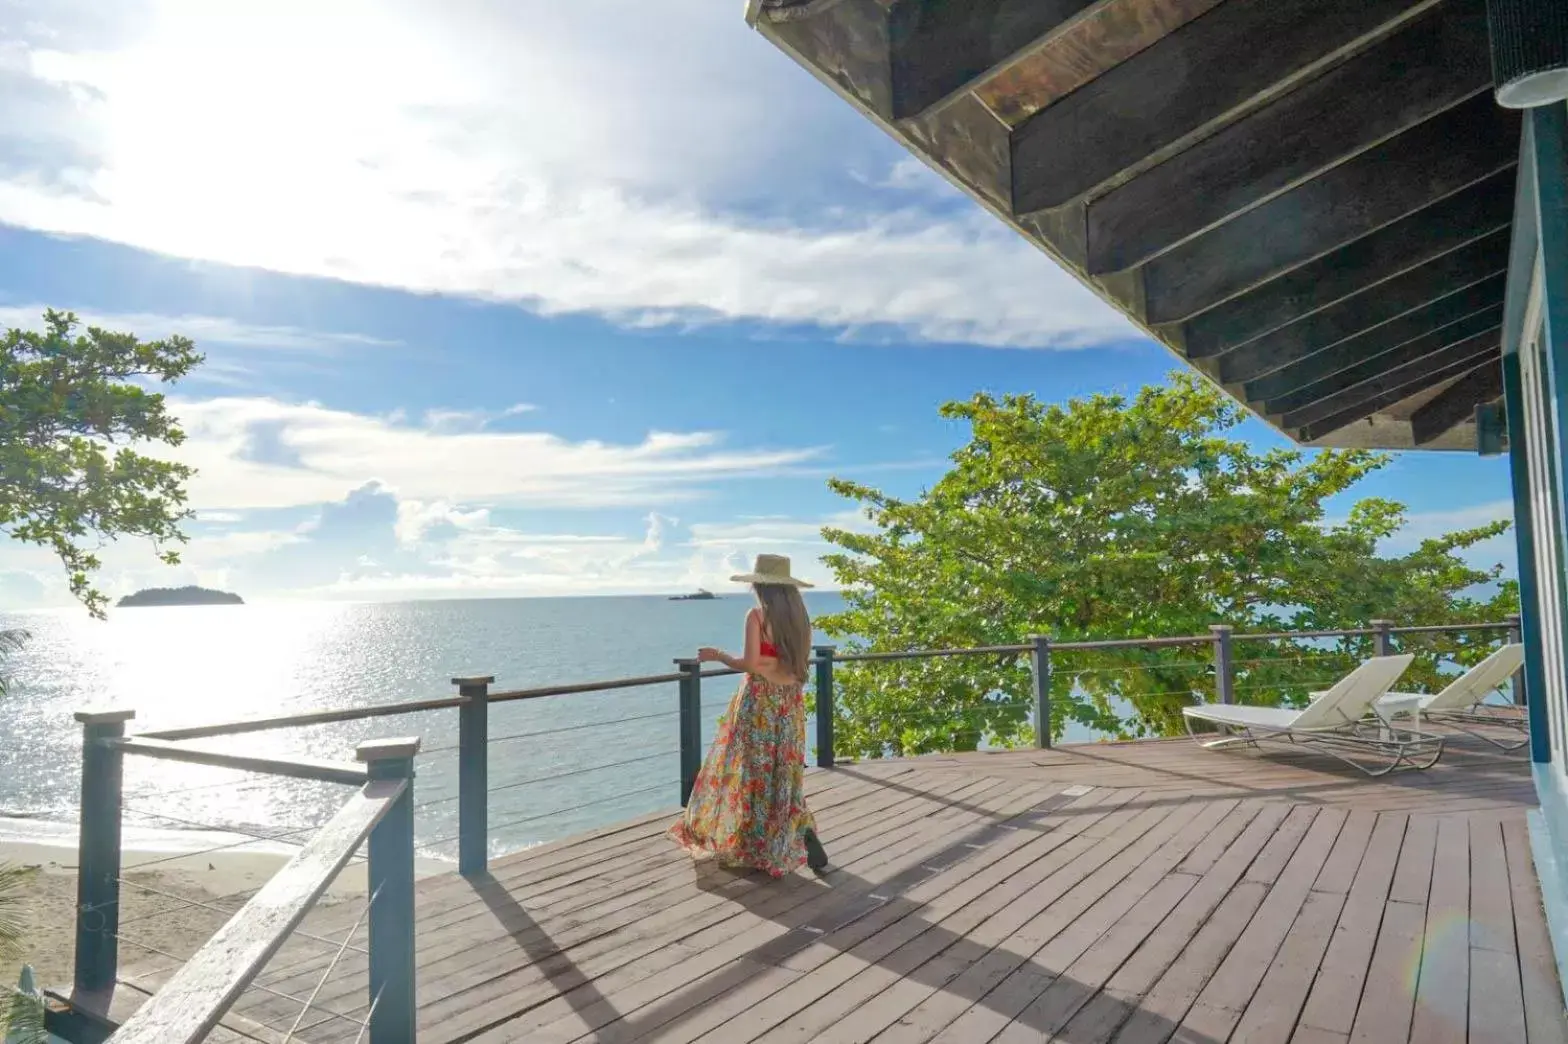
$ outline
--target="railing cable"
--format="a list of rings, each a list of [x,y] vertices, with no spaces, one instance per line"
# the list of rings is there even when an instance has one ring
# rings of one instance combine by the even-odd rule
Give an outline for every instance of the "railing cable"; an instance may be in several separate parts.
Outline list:
[[[202,901],[122,878],[117,879],[121,885],[135,889],[143,893],[174,901],[180,904],[121,920],[121,926],[149,920],[187,908],[197,908],[232,917],[237,912],[214,904],[250,896],[259,889],[254,888],[221,896],[213,897],[212,901]],[[330,947],[347,946],[359,954],[368,956],[368,951],[364,948],[351,945],[351,935],[344,940],[332,939],[296,928],[293,935]]]
[[[284,1039],[283,1044],[290,1044],[305,1018],[312,1009],[321,991],[336,969],[344,954],[351,948],[350,943],[380,894],[379,887],[368,898],[363,908],[350,929],[345,935],[342,945],[334,955],[321,976]]]
[[[614,793],[606,797],[571,806],[490,825],[491,831],[496,831],[607,803],[658,791],[667,791],[679,784],[678,780],[632,791]],[[427,850],[458,840],[460,835],[454,834],[435,839],[426,843]]]
[[[121,942],[140,950],[156,955],[183,965],[189,962],[190,958],[183,958],[148,944],[137,941],[117,932],[114,937]],[[247,987],[281,1000],[296,1004],[304,1003],[304,999],[292,994],[273,989],[253,980]],[[356,1026],[366,1026],[365,1021],[353,1016],[319,1004],[316,1009],[325,1014]],[[270,1029],[277,1030],[276,1026],[270,1023],[263,1023]]]

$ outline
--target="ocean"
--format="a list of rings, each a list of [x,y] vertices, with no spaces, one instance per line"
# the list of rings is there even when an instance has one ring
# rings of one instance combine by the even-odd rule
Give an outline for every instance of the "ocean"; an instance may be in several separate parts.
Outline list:
[[[0,627],[24,627],[32,638],[8,666],[12,690],[0,703],[0,839],[70,838],[79,796],[80,735],[73,711],[112,706],[135,710],[134,732],[316,709],[365,706],[449,695],[455,675],[494,674],[498,691],[671,672],[674,659],[709,644],[737,650],[749,595],[739,594],[706,602],[640,597],[457,600],[392,603],[284,603],[112,610],[108,622],[93,621],[80,609],[0,615]],[[499,854],[678,804],[677,686],[664,685],[495,705],[489,723],[493,741],[490,753],[492,848]],[[347,800],[347,788],[128,757],[125,788],[127,847],[194,847],[234,831],[293,839],[306,836]],[[352,760],[355,743],[371,738],[418,735],[426,751],[416,769],[417,838],[427,856],[455,856],[457,714],[451,710],[203,741],[248,752]],[[705,741],[710,740],[736,681],[707,681],[703,692]],[[815,617],[840,608],[836,593],[809,593],[807,604]]]
[[[711,643],[737,652],[750,595],[738,594],[707,601],[673,601],[659,596],[419,601],[396,603],[283,603],[111,610],[109,621],[93,621],[80,609],[0,615],[0,628],[24,627],[32,637],[8,665],[11,688],[0,709],[0,840],[71,842],[79,794],[80,733],[73,712],[114,706],[135,710],[134,732],[322,709],[378,705],[451,695],[453,676],[494,675],[496,691],[672,672],[674,660]],[[679,804],[677,685],[671,684],[496,704],[490,714],[491,848],[497,855]],[[348,799],[345,787],[129,757],[125,766],[126,847],[182,851],[232,842],[234,831],[292,842],[308,836]],[[445,711],[268,732],[202,742],[249,753],[352,760],[354,746],[365,739],[419,736],[424,750],[416,769],[416,838],[427,858],[456,857],[457,712]],[[709,742],[738,681],[728,678],[706,681],[703,693],[704,742]],[[814,617],[839,610],[838,594],[810,592],[806,601]]]

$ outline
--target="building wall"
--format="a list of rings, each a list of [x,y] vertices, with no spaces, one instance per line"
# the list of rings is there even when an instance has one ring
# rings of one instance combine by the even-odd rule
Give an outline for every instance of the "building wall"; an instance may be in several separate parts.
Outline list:
[[[1564,477],[1568,454],[1568,105],[1554,105],[1528,111],[1522,146],[1504,335],[1504,370],[1520,559],[1521,597],[1535,777],[1541,808],[1531,816],[1532,846],[1566,998],[1568,994],[1568,639],[1568,477]]]

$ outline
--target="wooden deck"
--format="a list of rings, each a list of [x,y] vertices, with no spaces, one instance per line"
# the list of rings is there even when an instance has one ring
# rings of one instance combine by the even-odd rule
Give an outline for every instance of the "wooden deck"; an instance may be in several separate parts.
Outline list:
[[[1562,999],[1530,854],[1524,811],[1536,803],[1524,754],[1502,755],[1457,742],[1436,769],[1371,781],[1319,759],[1204,750],[1182,740],[843,765],[808,777],[808,793],[835,867],[821,879],[804,872],[779,882],[695,864],[662,836],[673,811],[502,859],[482,883],[449,876],[424,881],[419,897],[421,1042],[795,1042],[1161,1042],[1566,1042]],[[332,955],[304,942],[286,947],[262,981],[274,994],[251,990],[236,1009],[251,1025],[290,1027],[300,1006],[275,994],[310,995]],[[316,998],[319,1007],[364,1017],[365,957],[351,951]],[[318,1044],[354,1040],[359,1029],[339,1016],[314,1014],[295,1037]],[[322,910],[306,927],[322,935],[347,931],[357,910]],[[160,969],[149,965],[126,976],[155,987]]]

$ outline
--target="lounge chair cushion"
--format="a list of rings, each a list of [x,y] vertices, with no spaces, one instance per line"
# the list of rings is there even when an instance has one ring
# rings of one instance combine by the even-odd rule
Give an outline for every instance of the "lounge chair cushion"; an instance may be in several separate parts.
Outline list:
[[[1288,729],[1300,717],[1301,711],[1297,709],[1241,705],[1206,704],[1201,706],[1183,708],[1183,714],[1190,718],[1218,723],[1279,729]]]

